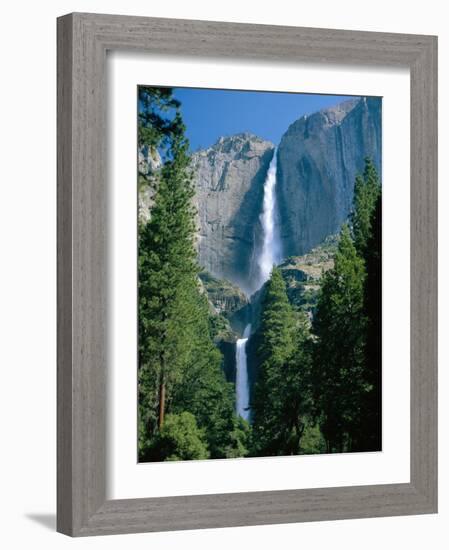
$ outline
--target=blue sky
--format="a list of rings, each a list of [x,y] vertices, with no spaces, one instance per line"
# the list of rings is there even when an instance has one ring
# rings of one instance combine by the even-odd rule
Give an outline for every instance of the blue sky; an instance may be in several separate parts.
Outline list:
[[[214,144],[220,136],[230,135],[242,132],[251,132],[278,145],[282,135],[287,129],[290,124],[305,114],[310,114],[326,107],[335,105],[352,97],[348,96],[269,92],[255,92],[228,90],[217,90],[186,88],[173,88],[174,97],[181,101],[183,118],[187,129],[187,136],[190,142],[191,150],[208,147]]]

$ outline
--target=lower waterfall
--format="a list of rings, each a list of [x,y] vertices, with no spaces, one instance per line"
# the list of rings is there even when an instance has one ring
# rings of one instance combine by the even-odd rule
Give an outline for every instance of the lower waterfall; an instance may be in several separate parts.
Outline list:
[[[249,406],[249,390],[247,364],[246,345],[248,339],[251,332],[251,324],[248,324],[245,329],[243,334],[243,338],[237,340],[236,345],[236,413],[248,421],[250,413]]]

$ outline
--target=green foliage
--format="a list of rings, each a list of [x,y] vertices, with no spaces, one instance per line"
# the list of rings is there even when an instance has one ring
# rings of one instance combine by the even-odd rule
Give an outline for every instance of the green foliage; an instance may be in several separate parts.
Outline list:
[[[241,428],[234,413],[234,394],[232,385],[226,382],[221,366],[222,357],[212,340],[209,308],[206,297],[200,292],[198,276],[199,272],[194,244],[195,230],[195,211],[192,206],[193,190],[187,142],[177,103],[166,89],[146,89],[140,89],[140,138],[149,140],[151,146],[164,148],[164,162],[158,178],[150,220],[139,227],[139,456],[141,460],[180,459],[188,454],[182,446],[186,442],[183,430],[192,425],[191,416],[209,456],[213,458],[244,455],[247,435]],[[168,418],[172,444],[179,434],[181,451],[169,450],[165,429]],[[177,110],[174,116],[165,118],[161,116],[171,109]],[[198,456],[190,458],[206,457],[189,439]]]
[[[315,402],[315,412],[329,452],[380,450],[381,446],[381,190],[378,175],[372,162],[367,158],[364,174],[356,178],[354,196],[354,209],[351,217],[352,225],[352,236],[348,226],[343,226],[334,268],[324,275],[313,327],[316,338],[314,354],[313,383]]]
[[[367,243],[365,255],[365,262],[367,274],[364,291],[364,312],[367,320],[366,329],[365,368],[365,376],[370,389],[364,396],[364,400],[362,404],[363,409],[358,436],[358,451],[375,451],[381,449],[381,437],[382,433],[381,412],[382,407],[381,390],[381,382],[382,332],[381,328],[382,312],[382,272],[381,251],[382,229],[382,217],[381,194],[377,198],[372,218],[372,231]]]
[[[269,281],[266,288],[262,303],[262,312],[260,330],[262,337],[258,352],[262,365],[266,363],[282,365],[291,354],[293,350],[293,340],[294,318],[293,312],[286,293],[286,285],[279,268],[274,267]]]
[[[183,299],[185,292],[192,291],[198,271],[193,240],[195,228],[193,223],[194,213],[191,203],[193,189],[189,171],[188,144],[182,133],[171,138],[171,159],[166,161],[161,171],[159,184],[154,197],[154,204],[149,222],[139,228],[139,358],[140,448],[143,453],[148,445],[148,438],[155,432],[157,420],[161,423],[165,405],[165,393],[179,377],[181,365],[185,362],[188,351],[184,348],[180,320],[184,320],[192,314],[187,303]],[[155,404],[159,403],[159,414],[155,412]]]
[[[183,412],[180,414],[168,414],[160,431],[157,435],[150,450],[153,460],[197,460],[209,458],[209,454],[204,437],[203,431],[198,428],[195,418],[190,412]]]
[[[365,170],[354,198],[353,228],[355,245],[359,255],[364,261],[367,274],[364,287],[364,302],[363,309],[366,320],[365,335],[364,375],[369,389],[362,395],[362,409],[363,413],[360,418],[358,428],[354,434],[354,443],[359,451],[381,450],[381,309],[382,305],[381,284],[381,223],[382,205],[381,188],[377,172],[372,162],[366,158]]]
[[[358,256],[347,225],[343,225],[334,268],[326,273],[323,278],[321,292],[314,322],[314,331],[317,338],[315,349],[315,362],[313,375],[315,404],[319,412],[321,429],[327,442],[328,452],[341,452],[353,449],[351,436],[361,414],[361,396],[367,389],[364,377],[364,350],[365,318],[363,308],[365,269],[363,261]]]
[[[145,145],[153,149],[170,147],[170,140],[175,136],[180,136],[183,132],[183,128],[179,102],[172,97],[172,88],[156,88],[144,86],[139,86],[138,91],[139,112],[138,117],[138,143],[139,147]]]
[[[251,425],[245,420],[243,418],[234,416],[233,425],[233,429],[226,437],[227,444],[224,448],[224,456],[227,458],[234,458],[243,457],[248,455],[248,448],[250,443],[251,431]]]
[[[364,257],[366,253],[368,241],[370,238],[372,230],[372,221],[375,205],[381,191],[379,179],[373,163],[368,157],[365,161],[365,167],[363,176],[360,175],[356,177],[354,189],[353,210],[351,217],[354,242],[355,248],[360,256]]]
[[[297,454],[304,427],[304,419],[309,403],[309,383],[310,359],[307,322],[303,314],[297,319],[287,298],[285,282],[279,269],[275,267],[266,288],[262,304],[262,317],[257,336],[257,352],[259,363],[259,371],[252,404],[253,418],[252,453],[259,456],[272,455]]]
[[[303,433],[301,438],[300,445],[299,454],[318,454],[325,453],[327,448],[326,446],[326,442],[320,429],[318,424],[311,422],[309,418],[305,425]]]
[[[216,341],[226,337],[232,338],[233,334],[229,321],[223,315],[219,314],[214,314],[209,317],[210,332],[212,339]]]
[[[180,329],[183,341],[183,349],[189,350],[189,354],[180,370],[181,375],[178,383],[174,384],[172,391],[172,398],[169,406],[174,412],[187,411],[191,412],[195,417],[199,426],[204,430],[212,458],[225,458],[232,448],[238,448],[240,441],[233,444],[233,437],[232,433],[236,426],[237,420],[234,414],[234,386],[226,381],[221,366],[222,355],[213,344],[209,333],[208,316],[208,307],[206,298],[197,291],[189,295],[186,291],[181,298],[187,308],[189,303],[195,307],[190,310],[190,319],[181,320]]]

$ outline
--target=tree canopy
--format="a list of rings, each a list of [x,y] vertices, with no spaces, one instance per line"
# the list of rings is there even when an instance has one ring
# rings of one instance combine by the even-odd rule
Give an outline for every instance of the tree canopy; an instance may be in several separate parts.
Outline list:
[[[300,441],[304,428],[304,416],[308,402],[308,378],[310,366],[307,325],[303,315],[296,314],[288,300],[285,283],[280,270],[275,267],[266,286],[262,306],[261,324],[256,336],[257,340],[258,374],[252,406],[253,414],[253,452],[258,455],[297,454],[300,448]]]

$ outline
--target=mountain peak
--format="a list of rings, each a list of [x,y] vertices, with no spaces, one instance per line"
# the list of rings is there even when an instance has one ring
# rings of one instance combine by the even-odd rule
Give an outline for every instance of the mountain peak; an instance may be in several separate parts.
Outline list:
[[[236,134],[219,137],[217,141],[211,146],[207,148],[201,149],[193,155],[207,155],[211,153],[223,153],[227,154],[248,152],[252,150],[257,150],[269,148],[274,148],[274,144],[250,132],[241,132]]]
[[[305,128],[309,129],[316,125],[323,129],[341,124],[348,114],[356,108],[359,103],[366,100],[366,98],[352,98],[330,107],[327,107],[309,115],[304,115],[292,123],[287,130],[286,134],[293,133],[304,132]]]
[[[347,114],[355,108],[364,98],[353,98],[344,101],[333,106],[322,109],[316,114],[320,114],[328,119],[330,123],[338,124],[345,118]]]

